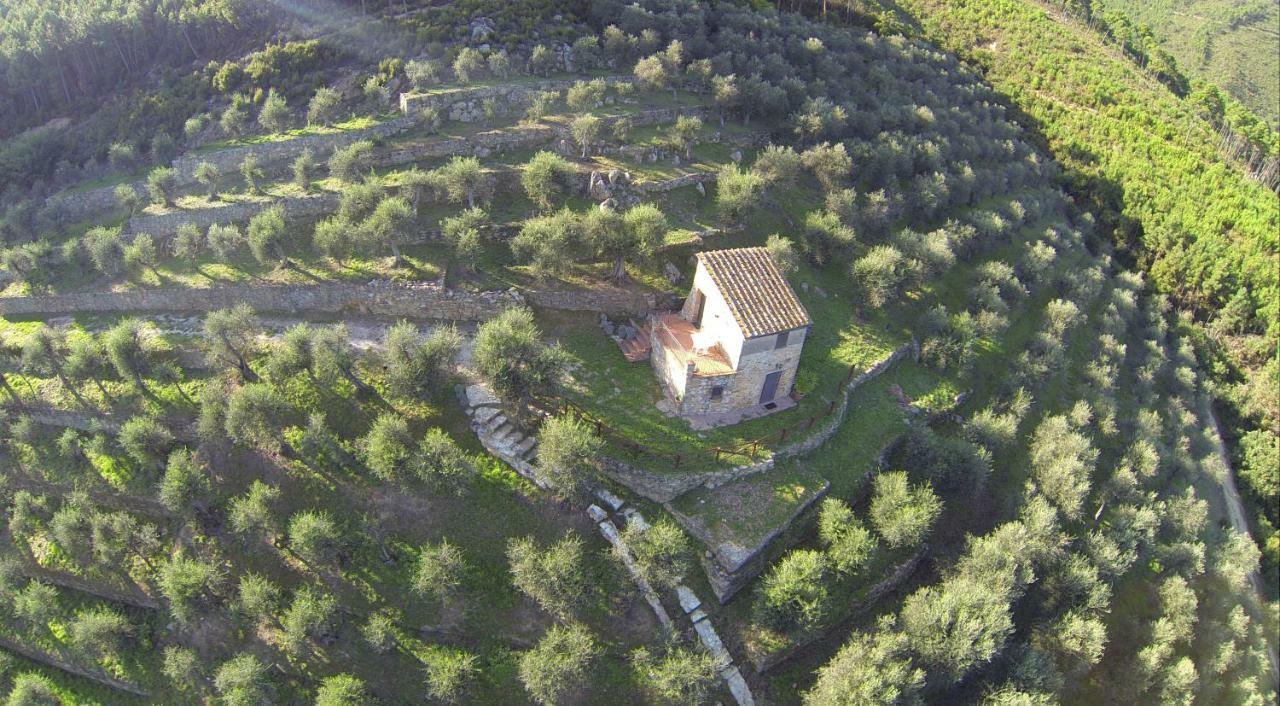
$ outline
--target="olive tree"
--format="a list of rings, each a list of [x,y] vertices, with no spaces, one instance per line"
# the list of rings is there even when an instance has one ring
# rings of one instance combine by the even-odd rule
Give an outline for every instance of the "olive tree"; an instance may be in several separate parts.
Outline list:
[[[234,367],[244,382],[257,382],[258,376],[249,364],[248,359],[253,355],[257,342],[260,326],[251,307],[243,303],[227,309],[220,309],[210,312],[205,318],[203,340],[209,360],[216,365],[230,365]]]
[[[757,620],[765,626],[778,631],[805,633],[817,629],[826,618],[831,608],[827,584],[828,567],[825,556],[820,552],[812,550],[793,550],[774,566],[762,579],[753,607]]]
[[[552,392],[564,377],[567,360],[565,353],[557,346],[548,346],[540,340],[541,334],[530,310],[523,308],[511,308],[482,324],[477,332],[473,357],[475,369],[501,398],[517,409],[527,409],[535,397]]]
[[[569,193],[574,170],[570,164],[557,154],[545,150],[537,152],[522,169],[521,182],[528,197],[545,212],[550,210]]]
[[[519,662],[519,674],[521,682],[534,700],[547,706],[561,703],[566,695],[586,685],[592,664],[599,651],[594,638],[584,625],[575,624],[553,625],[544,635],[537,645],[522,655]]]
[[[646,528],[634,521],[629,523],[622,533],[623,543],[614,546],[615,553],[625,546],[634,558],[637,568],[651,586],[661,589],[674,589],[692,568],[695,554],[693,547],[685,533],[671,521],[664,518]]]
[[[545,548],[538,546],[531,537],[511,539],[507,547],[507,556],[514,586],[530,597],[549,613],[562,619],[568,618],[583,602],[588,592],[588,583],[583,564],[583,542],[577,535],[571,533],[559,541]]]
[[[603,446],[603,441],[590,426],[574,417],[565,415],[548,418],[543,424],[538,436],[539,451],[535,469],[536,475],[562,497],[576,499],[585,497],[596,476],[598,464],[598,455]]]
[[[941,511],[942,505],[927,483],[911,486],[906,473],[901,471],[880,473],[876,478],[874,493],[870,509],[871,522],[882,539],[892,548],[915,547],[924,540]]]

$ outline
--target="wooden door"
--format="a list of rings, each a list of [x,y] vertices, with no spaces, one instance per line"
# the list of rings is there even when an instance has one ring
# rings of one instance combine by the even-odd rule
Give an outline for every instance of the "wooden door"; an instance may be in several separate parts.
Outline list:
[[[760,405],[769,402],[775,399],[783,372],[784,371],[777,371],[767,374],[765,379],[759,401]]]

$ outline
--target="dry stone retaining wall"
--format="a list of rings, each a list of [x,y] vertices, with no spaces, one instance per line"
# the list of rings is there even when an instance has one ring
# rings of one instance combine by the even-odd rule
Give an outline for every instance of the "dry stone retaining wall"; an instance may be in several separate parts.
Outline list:
[[[252,287],[236,286],[205,288],[167,288],[121,292],[91,292],[31,297],[0,298],[0,315],[47,315],[141,311],[204,312],[245,303],[260,312],[382,316],[421,319],[476,321],[491,318],[505,309],[523,303],[513,292],[486,292],[475,294],[447,289],[435,284],[361,284],[327,283],[312,285]]]
[[[337,132],[305,135],[289,139],[227,148],[207,152],[183,155],[174,160],[172,164],[180,184],[189,184],[195,182],[195,170],[201,162],[210,162],[224,175],[237,173],[245,157],[252,154],[264,167],[297,158],[304,150],[311,149],[318,159],[335,150],[361,140],[385,138],[408,129],[416,123],[412,115],[404,115],[367,128]]]
[[[450,121],[475,122],[484,118],[482,100],[493,98],[503,102],[509,108],[531,102],[534,96],[542,91],[563,90],[575,84],[576,80],[561,79],[544,81],[531,84],[501,84],[427,93],[400,93],[400,112],[411,115],[425,108],[434,108]],[[632,77],[613,77],[605,79],[611,81],[633,81]]]
[[[203,230],[214,224],[244,222],[249,220],[255,215],[277,204],[283,209],[286,217],[290,219],[323,215],[336,209],[339,202],[338,194],[323,192],[311,195],[250,202],[236,202],[207,208],[175,210],[161,214],[142,214],[132,217],[128,224],[128,231],[135,233],[149,233],[161,240],[173,235],[181,225],[190,223]]]
[[[359,140],[388,137],[408,129],[416,122],[413,116],[401,116],[368,128],[331,133],[310,135],[289,139],[210,151],[202,154],[193,153],[178,157],[171,163],[176,173],[178,186],[186,186],[195,182],[194,170],[202,162],[207,161],[215,165],[224,176],[237,173],[246,155],[253,154],[264,167],[295,158],[309,148],[319,157]],[[50,216],[58,220],[71,223],[85,221],[111,211],[119,206],[115,194],[118,184],[80,191],[64,191],[54,195],[46,202],[45,209]],[[145,191],[145,178],[124,183],[140,193]]]

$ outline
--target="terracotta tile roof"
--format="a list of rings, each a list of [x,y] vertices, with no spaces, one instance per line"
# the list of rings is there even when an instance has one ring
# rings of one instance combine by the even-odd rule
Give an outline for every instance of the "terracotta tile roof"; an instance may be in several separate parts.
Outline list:
[[[764,247],[747,248],[698,252],[697,258],[721,292],[745,337],[752,338],[807,326],[811,323],[810,317]]]

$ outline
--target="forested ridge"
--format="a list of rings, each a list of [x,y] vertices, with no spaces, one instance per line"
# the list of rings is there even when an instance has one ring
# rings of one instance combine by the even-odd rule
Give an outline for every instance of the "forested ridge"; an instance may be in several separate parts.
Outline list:
[[[1077,13],[1017,0],[904,0],[898,5],[674,0],[366,2],[280,4],[107,2],[70,30],[24,3],[22,82],[4,85],[17,122],[69,115],[0,149],[0,307],[34,313],[0,319],[0,683],[12,703],[283,703],[744,704],[806,704],[1264,704],[1275,695],[1276,603],[1254,585],[1280,539],[1262,532],[1266,555],[1233,526],[1210,397],[1229,398],[1255,431],[1240,444],[1248,492],[1265,495],[1274,456],[1277,216],[1262,161],[1275,147],[1255,133],[1233,151],[1222,135],[1244,124],[1117,21],[1086,26]],[[706,430],[670,414],[649,364],[624,359],[646,310],[680,305],[700,250],[762,246],[811,316],[789,410]],[[760,547],[734,592],[722,592],[720,555]]]

